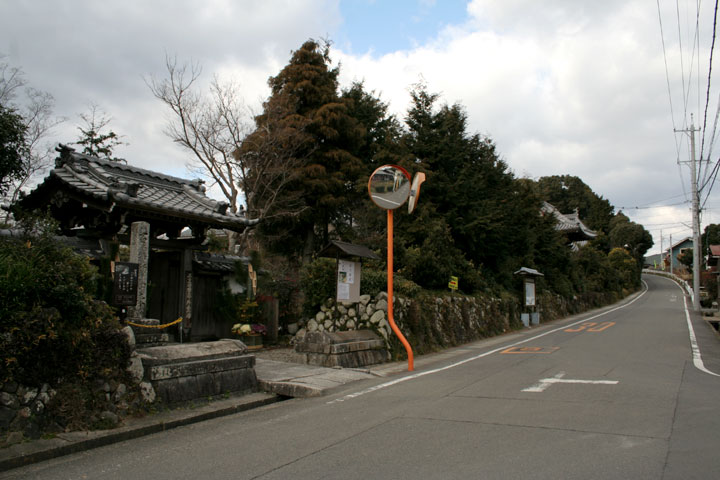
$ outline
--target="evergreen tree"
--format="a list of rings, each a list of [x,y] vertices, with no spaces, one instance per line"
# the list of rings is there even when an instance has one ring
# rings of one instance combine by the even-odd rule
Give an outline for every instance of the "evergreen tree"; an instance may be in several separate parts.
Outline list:
[[[386,212],[378,208],[370,201],[367,189],[367,183],[372,172],[377,168],[385,164],[399,164],[408,165],[409,155],[400,142],[403,132],[402,127],[397,119],[388,113],[388,105],[381,100],[372,92],[366,91],[362,82],[356,82],[342,92],[342,99],[347,105],[347,112],[363,127],[363,134],[352,153],[363,164],[361,176],[356,181],[353,194],[356,198],[349,206],[350,210],[346,214],[346,222],[339,224],[337,230],[341,238],[351,241],[357,238],[362,239],[363,244],[379,250],[385,249]]]
[[[339,70],[330,66],[329,45],[309,40],[293,53],[289,63],[276,76],[269,79],[271,95],[264,105],[264,112],[256,118],[257,129],[300,127],[305,137],[295,156],[303,160],[294,170],[293,181],[287,185],[286,192],[302,201],[304,208],[296,215],[271,218],[264,222],[260,229],[272,249],[291,257],[301,257],[305,261],[328,241],[330,227],[342,224],[346,220],[343,215],[355,198],[356,183],[363,172],[362,163],[352,152],[357,150],[364,134],[363,126],[348,113],[348,103],[339,97],[337,79]],[[247,147],[251,152],[254,144],[251,140]]]
[[[621,212],[618,212],[609,223],[609,230],[608,234],[611,248],[621,247],[626,249],[639,265],[642,265],[643,259],[645,254],[652,246],[654,242],[650,233],[641,225],[631,221],[628,217]]]
[[[536,262],[536,248],[541,240],[556,239],[551,226],[540,217],[540,200],[533,187],[525,182],[515,179],[504,161],[499,158],[494,144],[489,138],[467,133],[467,115],[460,105],[434,107],[439,95],[430,93],[420,84],[411,94],[413,102],[406,119],[409,130],[405,138],[405,144],[416,161],[413,168],[425,171],[428,179],[423,188],[423,205],[447,222],[454,248],[463,255],[465,261],[480,269],[487,280],[509,286],[512,281],[512,272],[521,266],[534,266]],[[421,224],[408,230],[406,240],[409,245],[422,245],[430,235]]]
[[[21,115],[20,115],[13,110],[0,105],[0,195],[4,194],[7,190],[11,182],[20,178],[24,170],[25,158],[27,154],[26,134],[27,128]]]
[[[111,119],[105,115],[99,107],[95,104],[91,104],[88,113],[80,114],[80,118],[84,122],[84,126],[77,126],[81,134],[75,144],[83,147],[82,153],[88,155],[99,157],[104,157],[111,160],[120,161],[112,157],[114,148],[125,143],[120,140],[120,136],[111,130],[103,131],[109,124]]]
[[[610,221],[613,217],[613,207],[609,201],[594,193],[591,188],[578,177],[568,175],[543,177],[538,180],[540,193],[544,200],[550,203],[563,213],[571,213],[577,209],[580,216],[589,228],[608,233]]]

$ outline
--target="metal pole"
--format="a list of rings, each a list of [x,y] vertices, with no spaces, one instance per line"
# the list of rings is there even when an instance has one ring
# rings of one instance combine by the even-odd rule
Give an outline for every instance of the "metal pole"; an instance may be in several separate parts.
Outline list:
[[[394,321],[393,286],[393,238],[394,234],[393,229],[393,210],[388,208],[387,213],[387,279],[388,313],[388,321],[393,331],[406,349],[408,357],[408,371],[414,371],[414,362],[412,348]]]

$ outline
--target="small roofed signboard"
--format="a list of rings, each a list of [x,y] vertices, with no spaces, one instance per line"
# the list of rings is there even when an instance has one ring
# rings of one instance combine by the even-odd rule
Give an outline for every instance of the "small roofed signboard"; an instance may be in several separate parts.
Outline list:
[[[138,281],[138,264],[127,262],[115,262],[115,266],[112,299],[113,305],[120,306],[133,306],[137,304]]]
[[[349,260],[338,260],[337,267],[338,276],[337,283],[337,300],[355,303],[359,302],[360,290],[360,285],[361,263]]]

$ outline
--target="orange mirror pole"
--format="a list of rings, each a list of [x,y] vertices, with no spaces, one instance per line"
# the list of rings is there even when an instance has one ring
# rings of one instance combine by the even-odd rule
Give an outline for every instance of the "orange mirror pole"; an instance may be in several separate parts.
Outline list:
[[[406,349],[408,357],[408,371],[414,371],[414,362],[412,349],[409,343],[395,323],[394,318],[393,287],[393,210],[388,208],[387,213],[387,283],[388,321],[393,331]]]

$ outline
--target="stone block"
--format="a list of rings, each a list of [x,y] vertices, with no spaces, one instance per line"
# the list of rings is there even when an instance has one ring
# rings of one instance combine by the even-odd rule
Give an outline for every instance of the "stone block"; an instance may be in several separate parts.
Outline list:
[[[253,368],[255,363],[255,357],[251,355],[247,355],[239,357],[218,358],[206,360],[190,361],[183,363],[174,363],[167,365],[158,365],[150,367],[149,372],[149,380],[154,381],[196,375],[200,375],[214,373],[229,370],[248,368]]]
[[[369,330],[353,330],[355,331],[331,332],[310,332],[300,341],[295,346],[296,352],[306,355],[307,363],[317,365],[329,367],[341,367],[354,368],[388,361],[389,354],[385,348],[385,342],[373,332]]]
[[[246,354],[247,348],[240,340],[227,339],[214,342],[197,343],[147,348],[138,351],[145,371],[145,378],[150,382],[158,399],[167,404],[174,404],[218,395],[230,392],[237,393],[246,393],[257,391],[257,379],[254,371],[255,356]]]
[[[7,431],[11,423],[16,415],[16,410],[14,409],[4,407],[0,407],[0,430]]]

